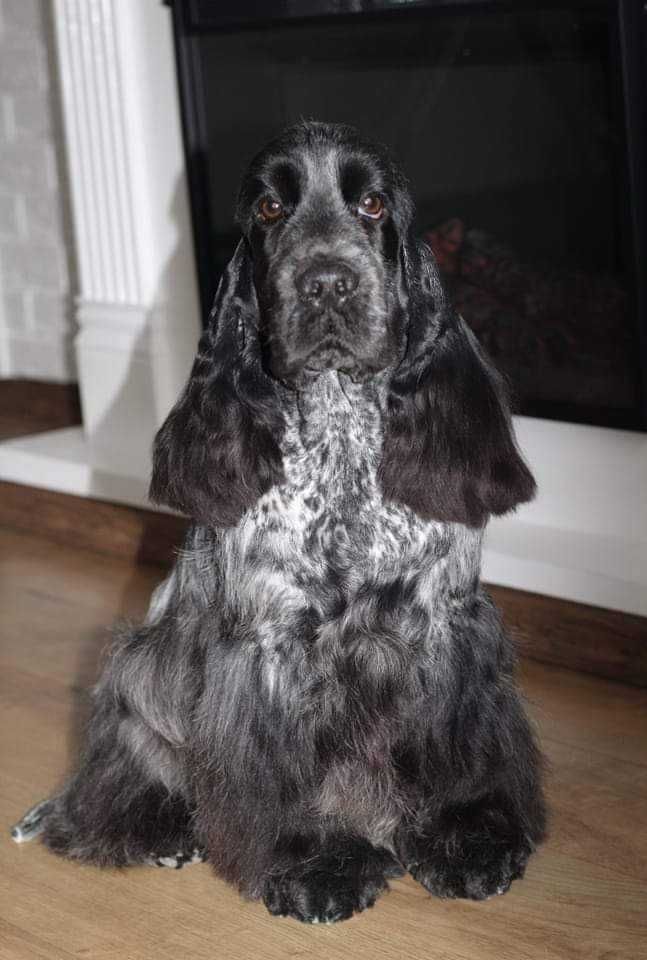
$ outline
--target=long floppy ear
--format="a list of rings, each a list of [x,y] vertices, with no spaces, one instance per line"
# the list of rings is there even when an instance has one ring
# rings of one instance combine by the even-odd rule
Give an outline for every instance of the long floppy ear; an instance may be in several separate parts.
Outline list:
[[[405,270],[410,302],[409,339],[404,359],[392,377],[379,477],[385,498],[406,505],[425,519],[457,522],[480,527],[490,514],[503,514],[535,496],[535,483],[516,446],[503,381],[485,358],[472,332],[446,302],[432,256],[426,245],[408,246],[405,252]]]
[[[207,327],[202,335],[189,380],[182,394],[155,437],[150,498],[175,508],[204,524],[220,526],[234,525],[245,510],[252,506],[262,494],[284,477],[279,443],[283,430],[283,417],[276,384],[262,371],[258,338],[258,307],[252,277],[252,265],[245,241],[241,241],[221,280]]]

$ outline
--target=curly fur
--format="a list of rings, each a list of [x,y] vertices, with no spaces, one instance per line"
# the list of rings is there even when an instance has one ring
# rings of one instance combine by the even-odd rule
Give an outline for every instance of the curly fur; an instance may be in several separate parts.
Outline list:
[[[446,302],[430,252],[410,237],[411,204],[402,178],[386,155],[346,128],[306,123],[287,132],[256,158],[240,192],[239,217],[244,236],[220,287],[187,388],[156,438],[151,495],[190,514],[196,521],[168,579],[155,591],[146,621],[116,638],[95,693],[94,712],[77,772],[58,796],[33,812],[17,828],[17,840],[41,831],[46,846],[66,856],[107,866],[165,860],[179,866],[196,851],[248,897],[264,899],[270,911],[313,922],[339,920],[372,904],[391,878],[407,870],[436,896],[482,898],[505,892],[545,833],[540,758],[513,679],[514,650],[479,579],[482,532],[489,513],[503,513],[533,495],[534,484],[514,445],[504,390],[468,330]],[[357,295],[337,309],[316,313],[293,293],[295,274],[322,258],[350,263],[360,277]],[[254,215],[259,197],[271,190],[282,199],[286,213],[280,225],[263,226]],[[360,223],[356,205],[366,190],[381,192],[388,213],[381,223]]]

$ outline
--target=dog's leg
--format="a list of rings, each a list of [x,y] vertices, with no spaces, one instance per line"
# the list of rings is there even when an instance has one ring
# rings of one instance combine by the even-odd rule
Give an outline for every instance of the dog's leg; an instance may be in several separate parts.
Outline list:
[[[117,711],[99,703],[90,727],[88,739],[79,770],[59,795],[32,808],[12,830],[15,842],[23,842],[40,835],[45,845],[58,854],[102,866],[124,866],[140,862],[176,868],[204,859],[193,833],[191,818],[185,798],[170,780],[170,767],[175,762],[170,751],[149,732],[145,740],[146,760],[142,758],[144,735],[137,725],[129,721],[124,731],[124,720]]]
[[[523,875],[530,854],[543,839],[545,830],[545,810],[541,783],[542,761],[513,680],[513,649],[492,603],[482,594],[463,608],[455,609],[436,635],[437,662],[427,664],[427,686],[435,695],[427,710],[418,705],[407,747],[413,751],[408,778],[413,791],[408,822],[401,827],[396,844],[397,854],[412,875],[437,897],[481,899],[506,892],[512,882]]]
[[[462,767],[437,765],[437,780],[422,797],[418,813],[402,832],[398,845],[398,851],[409,872],[434,895],[445,898],[464,898],[480,900],[505,893],[513,881],[523,876],[529,856],[545,836],[545,813],[539,775],[540,763],[527,723],[519,705],[510,716],[500,715],[488,748],[493,758],[498,753],[499,759],[490,769],[484,768],[482,757],[469,756],[475,744],[463,742],[455,751],[462,756]],[[507,743],[493,746],[502,731]],[[443,787],[447,793],[444,801],[438,796]]]
[[[169,672],[172,679],[181,678],[171,689],[164,686],[154,656],[166,654],[168,662],[173,651],[163,649],[164,636],[159,632],[128,635],[116,643],[95,694],[93,711],[77,772],[58,795],[32,808],[11,832],[18,843],[40,835],[46,846],[60,855],[104,866],[124,866],[137,863],[148,863],[177,868],[202,859],[201,845],[195,836],[184,771],[179,709],[172,698],[187,695],[183,686],[181,664]]]
[[[373,905],[380,894],[388,888],[387,878],[402,875],[403,871],[388,851],[373,846],[365,839],[338,834],[323,841],[302,837],[286,839],[277,847],[276,858],[266,881],[263,899],[270,913],[277,916],[290,916],[307,923],[330,923],[345,919]]]

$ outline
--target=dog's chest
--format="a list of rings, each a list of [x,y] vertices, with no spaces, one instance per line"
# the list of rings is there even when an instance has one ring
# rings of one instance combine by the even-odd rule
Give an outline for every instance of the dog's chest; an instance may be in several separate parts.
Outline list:
[[[382,570],[390,564],[400,565],[425,546],[429,527],[408,511],[383,502],[377,479],[377,472],[382,446],[382,407],[379,386],[356,384],[331,372],[319,376],[306,393],[302,394],[288,422],[284,444],[285,482],[271,491],[259,504],[249,519],[254,531],[253,537],[261,554],[271,563],[273,559],[282,564],[288,555],[323,576],[371,577],[377,568]]]
[[[382,408],[376,387],[340,382],[336,374],[327,374],[300,402],[288,424],[284,452],[285,482],[269,491],[232,531],[222,537],[220,576],[223,603],[244,635],[255,638],[275,679],[281,672],[277,664],[296,646],[312,653],[311,667],[316,675],[316,656],[324,658],[339,645],[359,663],[368,637],[374,649],[382,649],[384,664],[408,655],[408,643],[425,643],[446,599],[456,595],[477,575],[481,534],[450,524],[421,521],[411,510],[383,502],[376,474],[382,447]]]

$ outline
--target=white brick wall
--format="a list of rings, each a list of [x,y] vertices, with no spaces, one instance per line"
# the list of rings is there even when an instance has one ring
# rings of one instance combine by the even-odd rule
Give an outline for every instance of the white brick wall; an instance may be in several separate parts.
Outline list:
[[[62,167],[63,137],[59,112],[51,0],[0,0],[0,376],[23,376],[54,380],[76,380],[72,348],[71,281],[74,277],[73,247],[64,171]]]

